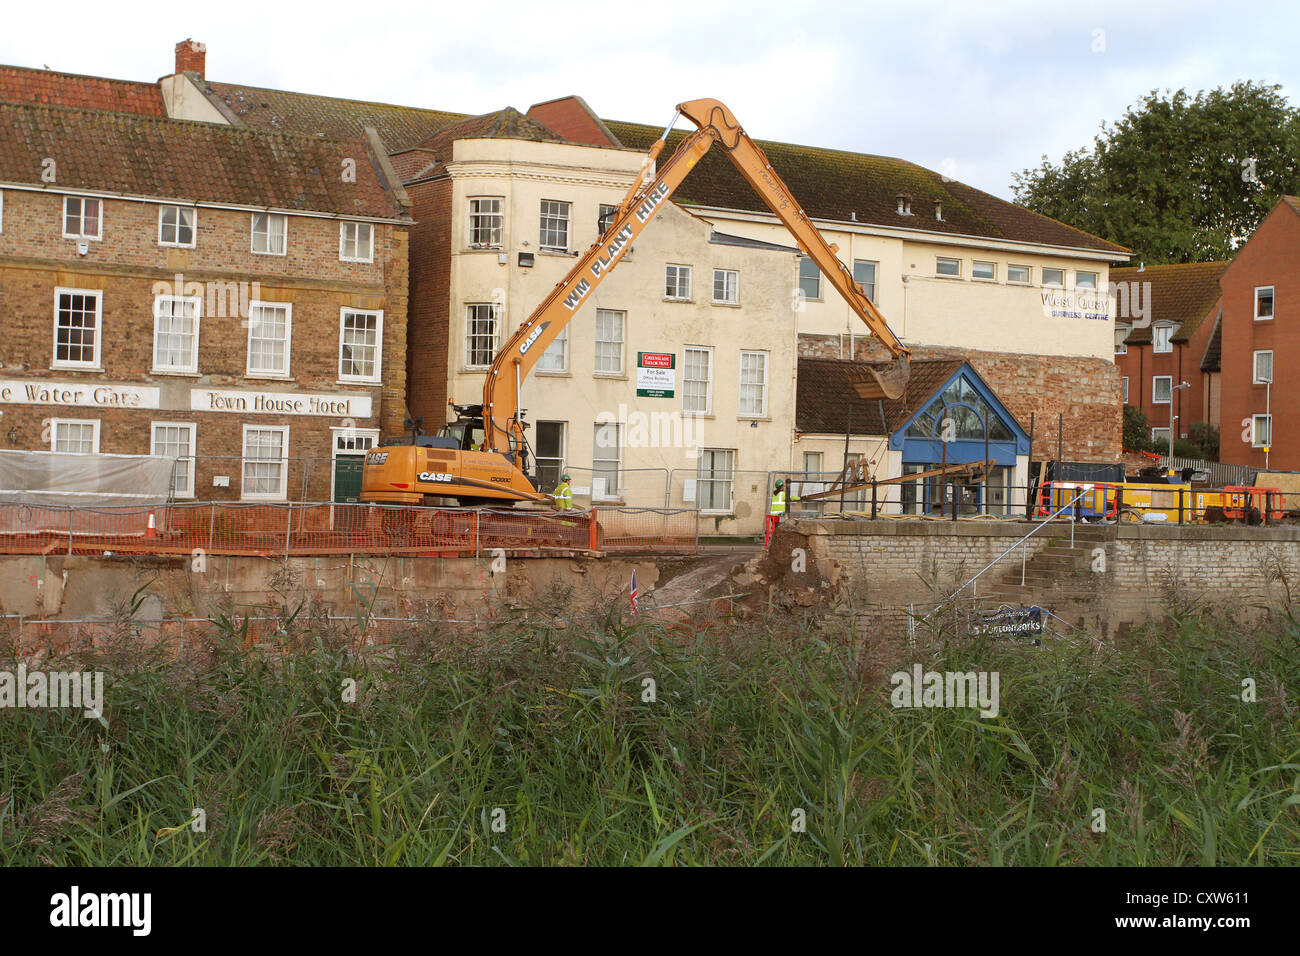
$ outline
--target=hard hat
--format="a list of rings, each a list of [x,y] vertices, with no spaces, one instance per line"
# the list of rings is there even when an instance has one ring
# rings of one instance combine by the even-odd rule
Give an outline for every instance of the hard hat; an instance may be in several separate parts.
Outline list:
[[[775,487],[783,487],[784,483],[784,480],[778,478],[775,483]]]
[[[561,481],[569,481],[570,479],[570,475],[566,473],[561,475]]]

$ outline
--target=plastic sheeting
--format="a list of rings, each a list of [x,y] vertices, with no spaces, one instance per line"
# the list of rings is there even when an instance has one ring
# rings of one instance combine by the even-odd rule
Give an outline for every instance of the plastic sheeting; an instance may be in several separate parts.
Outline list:
[[[165,504],[169,496],[175,459],[151,456],[75,454],[32,451],[0,450],[0,504],[84,508],[138,506],[143,508]]]

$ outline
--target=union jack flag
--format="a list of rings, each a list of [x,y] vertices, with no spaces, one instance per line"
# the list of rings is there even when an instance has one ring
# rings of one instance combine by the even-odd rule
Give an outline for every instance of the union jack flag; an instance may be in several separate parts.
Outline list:
[[[638,599],[638,589],[636,579],[635,570],[633,570],[631,579],[630,596],[631,607],[634,614],[639,616]]]

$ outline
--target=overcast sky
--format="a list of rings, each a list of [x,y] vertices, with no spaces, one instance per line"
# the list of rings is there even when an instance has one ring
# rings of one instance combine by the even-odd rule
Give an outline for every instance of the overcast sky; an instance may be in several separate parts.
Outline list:
[[[666,124],[678,101],[708,96],[727,102],[752,136],[901,157],[1009,199],[1012,173],[1091,142],[1098,129],[1151,89],[1207,89],[1242,79],[1281,84],[1288,99],[1300,100],[1300,58],[1294,54],[1300,15],[1297,3],[1101,2],[904,2],[848,4],[719,0],[643,0],[578,3],[556,0],[387,4],[331,0],[312,3],[237,0],[201,5],[65,1],[6,5],[0,51],[2,63],[150,81],[172,72],[175,42],[190,36],[207,44],[207,75],[214,80],[473,113],[579,93],[603,117]]]

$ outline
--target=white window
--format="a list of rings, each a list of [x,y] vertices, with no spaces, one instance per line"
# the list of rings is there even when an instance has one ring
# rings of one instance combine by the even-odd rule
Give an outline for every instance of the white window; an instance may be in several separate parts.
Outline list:
[[[98,454],[99,448],[100,420],[82,420],[50,419],[51,451],[61,453],[88,454]]]
[[[170,372],[197,373],[201,301],[201,297],[181,297],[169,295],[156,295],[154,299],[154,338],[153,371],[158,372]]]
[[[1273,350],[1259,350],[1253,352],[1253,384],[1264,384],[1273,382]]]
[[[1271,415],[1265,414],[1257,414],[1252,416],[1252,446],[1257,448],[1271,445]]]
[[[263,302],[254,300],[249,307],[249,328],[247,366],[246,374],[250,376],[271,376],[284,377],[289,375],[289,354],[292,326],[292,305],[288,303]]]
[[[621,311],[598,309],[596,315],[595,360],[594,368],[596,373],[623,374],[623,359],[624,333],[626,313]]]
[[[152,422],[150,455],[175,459],[172,481],[171,494],[173,498],[193,498],[195,494],[195,468],[194,449],[195,423]]]
[[[684,357],[683,400],[683,412],[702,414],[711,414],[712,347],[686,347]]]
[[[821,476],[823,469],[824,453],[819,451],[817,452],[803,452],[803,473],[805,477],[815,479]]]
[[[1090,272],[1076,271],[1076,276],[1075,289],[1097,290],[1098,273],[1094,272]]]
[[[536,434],[534,442],[535,463],[539,490],[550,492],[558,485],[564,470],[567,422],[538,420],[536,424]]]
[[[68,196],[64,200],[64,219],[63,234],[64,238],[99,240],[102,234],[102,205],[99,199]]]
[[[470,197],[469,202],[469,244],[472,248],[497,249],[502,247],[504,223],[503,202],[502,197]]]
[[[606,204],[600,204],[599,208],[598,229],[598,237],[603,236],[613,222],[618,209],[618,205]]]
[[[1031,267],[1026,265],[1017,265],[1009,264],[1007,267],[1007,281],[1010,283],[1029,283],[1031,278]]]
[[[683,300],[689,300],[691,296],[691,285],[692,271],[691,266],[671,264],[667,264],[666,269],[665,296],[670,299]]]
[[[591,495],[593,500],[615,497],[619,487],[621,463],[621,423],[596,423],[594,427],[592,488]]]
[[[821,273],[814,260],[806,256],[802,256],[799,260],[798,274],[799,278],[799,287],[802,298],[812,300],[821,300]]]
[[[959,259],[939,257],[936,260],[936,275],[942,277],[960,277],[961,273],[961,262]]]
[[[713,303],[718,304],[728,304],[733,305],[738,304],[738,271],[731,270],[713,269]]]
[[[732,509],[734,489],[734,449],[699,449],[697,464],[696,499],[698,508],[702,511],[730,513]]]
[[[252,213],[252,253],[285,256],[287,248],[287,216],[279,214],[261,213]]]
[[[1269,286],[1255,287],[1255,321],[1271,320],[1274,316],[1274,286]]]
[[[172,206],[162,206],[159,211],[159,245],[193,248],[195,244],[196,209],[190,207]]]
[[[381,376],[383,312],[343,308],[341,312],[339,374],[340,380],[378,382]]]
[[[1151,439],[1158,444],[1163,445],[1167,448],[1170,441],[1171,430],[1166,427],[1162,428],[1151,428]]]
[[[466,366],[470,368],[485,368],[491,365],[496,350],[499,319],[497,306],[489,303],[476,303],[467,305],[466,322]]]
[[[868,299],[875,302],[878,263],[874,261],[854,260],[853,265],[853,277],[863,289]]]
[[[992,280],[996,279],[996,262],[975,260],[972,267],[972,277],[976,279]]]
[[[56,287],[55,294],[54,348],[52,368],[96,368],[100,365],[101,291]]]
[[[1059,268],[1050,268],[1044,267],[1042,270],[1042,285],[1046,287],[1063,287],[1065,274],[1064,270]]]
[[[372,223],[342,222],[340,226],[340,260],[344,261],[373,263],[373,227]]]
[[[538,361],[537,368],[538,372],[547,372],[560,373],[568,371],[568,355],[569,327],[567,324],[559,333],[543,353]]]
[[[567,202],[548,200],[542,200],[540,206],[540,247],[544,250],[567,252],[569,247],[569,228],[571,204]]]
[[[1122,400],[1124,404],[1129,404],[1129,378],[1125,375],[1122,379]]]
[[[243,425],[243,451],[241,496],[245,499],[274,499],[283,500],[287,495],[289,428],[285,426],[278,427]]]
[[[1152,402],[1158,404],[1167,404],[1171,401],[1172,381],[1172,376],[1154,376],[1152,382]]]
[[[768,353],[763,351],[741,351],[740,356],[740,380],[739,417],[765,417],[767,413],[767,375]]]
[[[1174,332],[1174,326],[1170,325],[1157,325],[1152,328],[1153,350],[1154,353],[1167,353],[1172,352],[1172,336]]]
[[[1130,331],[1130,327],[1123,324],[1116,324],[1114,332],[1115,340],[1114,353],[1118,355],[1127,353],[1127,346],[1126,341]]]

